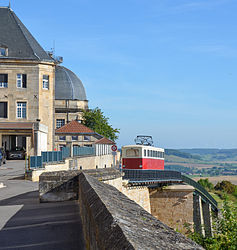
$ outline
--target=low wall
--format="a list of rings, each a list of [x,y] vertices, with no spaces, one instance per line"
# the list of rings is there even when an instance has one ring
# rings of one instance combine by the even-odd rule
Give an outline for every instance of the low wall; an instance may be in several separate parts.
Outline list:
[[[39,180],[39,176],[43,173],[48,172],[52,172],[68,170],[77,170],[81,169],[85,170],[90,169],[94,169],[98,168],[98,169],[107,167],[108,168],[112,167],[113,160],[113,156],[111,155],[103,155],[99,156],[89,156],[81,157],[67,158],[63,161],[65,162],[53,163],[46,163],[43,169],[36,169],[31,171],[26,174],[27,179],[28,179],[34,182],[38,182]]]
[[[107,182],[113,180],[117,183],[121,180],[121,176],[120,172],[111,168],[106,169],[102,169],[80,170],[62,171],[50,172],[46,172],[39,176],[39,194],[40,202],[51,202],[60,201],[73,200],[78,199],[78,178],[79,174],[83,171],[85,173],[90,175],[94,177],[100,181]]]
[[[87,249],[119,249],[175,249],[204,249],[195,243],[181,234],[176,232],[158,220],[133,201],[128,198],[114,187],[104,183],[100,182],[96,179],[82,172],[79,175],[79,202],[85,240]]]

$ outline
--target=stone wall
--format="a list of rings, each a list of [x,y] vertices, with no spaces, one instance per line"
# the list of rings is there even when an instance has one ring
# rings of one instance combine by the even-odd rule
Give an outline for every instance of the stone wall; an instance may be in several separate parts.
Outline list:
[[[186,185],[171,185],[173,186],[168,186],[164,188],[156,189],[150,189],[150,194],[151,214],[164,223],[172,228],[177,229],[181,232],[186,232],[184,225],[186,223],[192,226],[193,224],[193,196],[194,188],[190,186]]]
[[[87,249],[142,249],[140,250],[149,249],[202,249],[201,247],[179,233],[176,232],[158,220],[133,201],[128,198],[114,187],[101,182],[90,176],[82,172],[79,176],[79,202],[85,240]]]
[[[95,169],[97,170],[69,171],[53,172],[43,173],[40,177],[39,189],[41,202],[60,201],[75,199],[79,199],[80,210],[87,249],[166,249],[202,249],[200,246],[170,228],[158,220],[133,201],[119,191],[121,188],[121,173],[113,169]],[[116,186],[116,188],[103,182],[106,182]],[[134,197],[137,189],[133,189]]]

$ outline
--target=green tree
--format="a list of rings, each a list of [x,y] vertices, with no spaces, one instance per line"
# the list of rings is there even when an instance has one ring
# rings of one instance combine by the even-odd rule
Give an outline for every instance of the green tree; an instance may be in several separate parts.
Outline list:
[[[212,183],[208,180],[208,178],[204,179],[202,179],[198,180],[198,183],[204,187],[204,188],[208,190],[212,190],[214,187]]]
[[[215,187],[215,190],[220,190],[225,192],[229,194],[231,194],[235,192],[236,186],[230,182],[228,181],[221,181],[223,182],[218,182]]]
[[[85,111],[83,111],[83,119],[82,123],[86,126],[90,128],[99,134],[113,141],[116,141],[114,140],[118,139],[119,129],[113,128],[112,127],[108,122],[109,118],[105,117],[102,111],[98,107],[96,108],[91,110]]]

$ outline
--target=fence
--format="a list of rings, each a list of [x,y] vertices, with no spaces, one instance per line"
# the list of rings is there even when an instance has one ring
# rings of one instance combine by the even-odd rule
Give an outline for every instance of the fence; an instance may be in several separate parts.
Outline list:
[[[63,159],[63,155],[62,151],[47,151],[45,152],[41,152],[42,160],[43,163],[54,162],[62,161]]]
[[[82,147],[74,146],[73,149],[73,156],[82,156],[95,155],[96,150],[95,149],[94,147]]]
[[[182,180],[181,173],[176,171],[156,170],[133,170],[123,169],[122,171],[124,174],[123,179],[125,179],[129,180],[129,183],[146,182],[167,182],[174,181],[181,182]]]
[[[64,147],[63,146],[62,151],[47,151],[41,152],[41,156],[30,156],[28,159],[28,169],[30,169],[43,168],[43,164],[46,163],[58,162],[62,161],[66,158],[70,157],[71,155],[71,151],[69,147]],[[73,149],[73,157],[76,156],[90,156],[110,154],[111,153],[110,146],[108,145],[97,145],[94,147],[78,147],[74,146]]]
[[[209,193],[207,190],[198,183],[190,178],[184,175],[182,175],[182,180],[186,183],[194,187],[199,194],[205,199],[206,198],[211,204],[213,208],[217,210],[218,209],[217,202]]]

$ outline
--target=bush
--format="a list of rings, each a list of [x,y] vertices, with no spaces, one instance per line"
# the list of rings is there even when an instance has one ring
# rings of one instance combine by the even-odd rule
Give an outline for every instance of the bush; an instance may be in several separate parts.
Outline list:
[[[213,190],[214,186],[208,179],[208,178],[204,179],[201,179],[197,182],[205,188],[205,189],[209,190]]]
[[[201,245],[206,249],[227,249],[225,250],[237,249],[237,211],[236,207],[230,206],[229,202],[228,204],[226,197],[223,203],[223,208],[221,209],[221,213],[218,218],[215,219],[213,223],[213,237],[205,237],[200,234],[193,232],[189,229],[189,237],[196,242]]]
[[[223,182],[218,182],[214,188],[216,190],[224,191],[225,192],[229,194],[231,194],[235,193],[236,187],[237,186],[228,181],[221,181]]]

